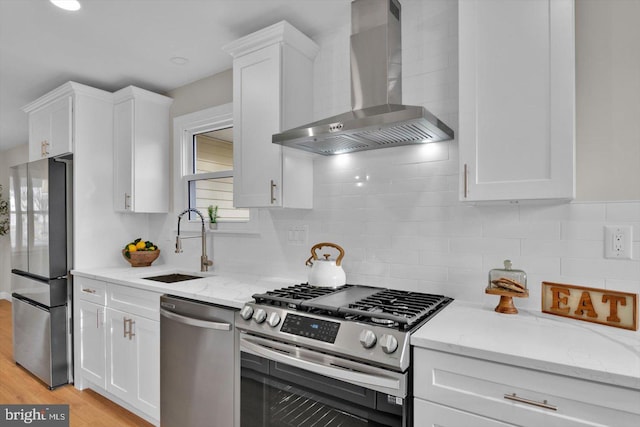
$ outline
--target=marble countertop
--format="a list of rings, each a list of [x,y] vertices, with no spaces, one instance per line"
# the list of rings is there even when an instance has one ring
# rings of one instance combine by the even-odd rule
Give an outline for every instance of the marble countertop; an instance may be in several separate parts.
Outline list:
[[[636,331],[630,331],[563,318],[538,312],[522,310],[516,315],[500,314],[491,309],[458,301],[454,301],[412,335],[411,344],[418,347],[443,351],[518,366],[621,386],[640,389],[640,334]]]
[[[252,300],[252,295],[258,293],[299,283],[295,280],[275,277],[266,277],[242,274],[223,274],[188,271],[168,265],[132,268],[128,267],[96,268],[72,270],[73,275],[158,292],[165,293],[198,300],[234,308],[241,308],[247,302]],[[145,279],[143,278],[178,272],[179,273],[203,276],[203,278],[174,283],[164,283]]]

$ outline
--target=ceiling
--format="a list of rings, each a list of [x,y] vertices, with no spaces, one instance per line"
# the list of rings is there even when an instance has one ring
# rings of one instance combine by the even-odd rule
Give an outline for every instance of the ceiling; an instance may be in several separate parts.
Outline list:
[[[45,0],[0,0],[0,151],[28,142],[28,119],[21,107],[70,80],[110,91],[133,85],[161,93],[214,74],[232,67],[231,57],[221,49],[225,44],[284,19],[312,38],[349,22],[351,0],[81,0],[82,8],[76,12],[63,11]],[[170,61],[173,57],[187,58],[188,62],[180,66]]]

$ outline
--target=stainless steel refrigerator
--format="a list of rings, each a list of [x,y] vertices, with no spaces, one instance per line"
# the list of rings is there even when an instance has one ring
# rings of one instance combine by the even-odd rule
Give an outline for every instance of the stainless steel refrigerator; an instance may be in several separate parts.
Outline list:
[[[50,389],[68,383],[72,380],[71,299],[72,229],[72,155],[44,159],[13,167],[10,173],[11,258],[12,268],[11,282],[13,321],[13,352],[15,361],[43,381]]]

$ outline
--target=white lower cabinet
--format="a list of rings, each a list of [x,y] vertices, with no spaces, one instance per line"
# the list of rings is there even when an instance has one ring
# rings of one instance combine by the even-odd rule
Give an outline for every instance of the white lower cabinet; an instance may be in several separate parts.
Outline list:
[[[105,387],[106,383],[106,345],[105,322],[105,306],[81,300],[76,305],[77,309],[75,319],[76,325],[76,330],[75,339],[81,343],[80,347],[80,352],[75,354],[76,359],[79,364],[80,373],[76,367],[76,376],[80,375],[101,387]]]
[[[107,369],[107,390],[113,394],[159,420],[159,349],[160,331],[159,322],[117,310],[107,308],[106,314],[108,335],[107,344],[107,358],[110,362]]]
[[[468,426],[498,426],[511,425],[537,427],[542,426],[549,427],[608,426],[623,427],[640,426],[640,390],[632,389],[530,369],[438,351],[416,348],[414,352],[414,417],[416,426],[440,426],[445,427]]]
[[[74,322],[75,384],[78,389],[91,388],[131,410],[151,422],[159,425],[160,411],[160,368],[159,364],[160,352],[159,293],[152,292],[76,276],[74,294]]]

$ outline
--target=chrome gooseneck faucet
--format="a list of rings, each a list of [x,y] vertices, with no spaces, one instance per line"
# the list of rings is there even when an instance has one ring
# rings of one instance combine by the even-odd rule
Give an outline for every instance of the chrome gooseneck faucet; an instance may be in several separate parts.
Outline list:
[[[183,237],[180,236],[180,222],[183,215],[189,212],[193,212],[200,216],[201,221],[202,225],[201,234],[202,249],[201,260],[201,271],[203,272],[208,271],[208,267],[213,265],[213,261],[208,259],[207,255],[206,244],[206,237],[204,217],[199,210],[192,208],[185,210],[179,214],[178,219],[177,232],[175,248],[175,253],[182,253],[181,239],[197,238],[197,236]]]

